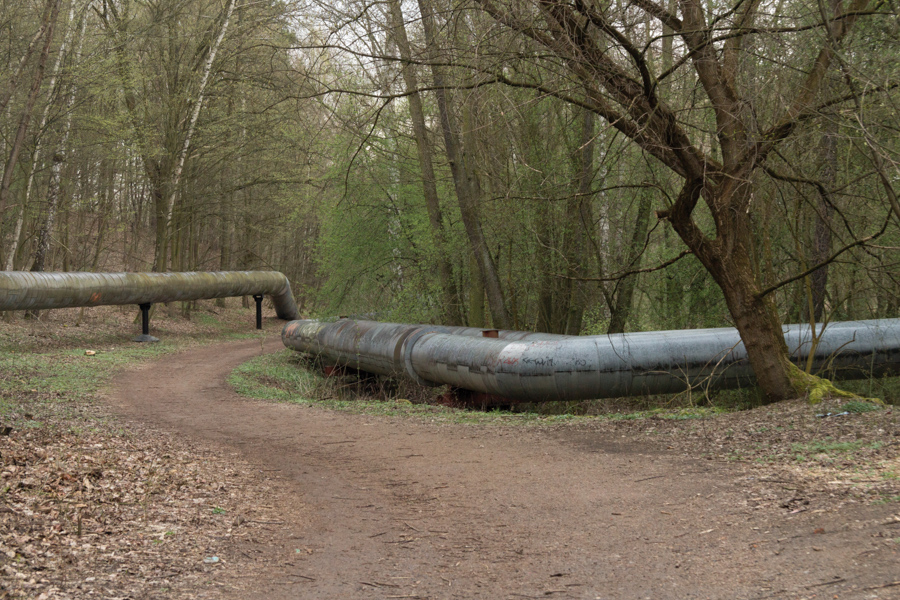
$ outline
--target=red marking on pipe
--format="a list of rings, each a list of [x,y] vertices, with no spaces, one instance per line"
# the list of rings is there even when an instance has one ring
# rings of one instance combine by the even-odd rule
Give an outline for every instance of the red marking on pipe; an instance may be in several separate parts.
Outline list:
[[[91,304],[95,304],[99,302],[101,298],[101,294],[100,292],[96,292],[91,295],[89,301]]]
[[[493,329],[489,329],[491,330],[483,330],[482,333],[482,337],[487,338],[498,338],[499,336],[499,330]]]

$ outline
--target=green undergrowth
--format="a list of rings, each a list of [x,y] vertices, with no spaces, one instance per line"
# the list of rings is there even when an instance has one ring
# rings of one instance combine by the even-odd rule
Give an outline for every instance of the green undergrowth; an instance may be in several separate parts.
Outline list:
[[[807,443],[796,443],[792,445],[792,449],[798,461],[809,460],[809,456],[820,455],[825,455],[833,457],[843,455],[852,454],[862,449],[879,449],[884,443],[880,441],[866,441],[862,440],[852,441],[835,441],[831,439],[818,440]]]
[[[200,327],[183,322],[172,330],[166,330],[166,324],[177,324],[178,320],[160,321],[152,332],[162,339],[157,343],[137,343],[130,341],[134,333],[127,328],[113,329],[106,327],[70,327],[62,323],[38,324],[32,328],[20,324],[7,327],[0,323],[0,411],[0,425],[12,425],[16,428],[42,426],[42,420],[53,414],[65,413],[70,406],[83,405],[104,389],[117,373],[127,368],[186,348],[224,341],[260,337],[259,333],[236,332],[228,331],[228,324],[208,317]]]
[[[321,365],[299,353],[287,349],[275,354],[258,357],[232,371],[229,382],[239,394],[257,399],[327,407],[331,409],[378,415],[421,417],[436,421],[509,424],[520,423],[576,423],[591,420],[620,421],[650,419],[685,421],[715,417],[760,406],[760,397],[754,389],[720,391],[707,394],[683,394],[575,402],[551,402],[514,405],[511,410],[476,410],[453,408],[442,403],[440,396],[447,388],[422,388],[409,382],[380,377],[362,378],[350,376],[324,377]],[[841,412],[858,413],[882,409],[880,405],[860,400],[848,400],[841,408]]]
[[[846,412],[852,414],[860,414],[882,410],[885,406],[873,402],[862,400],[852,400],[843,404],[840,409],[841,412]]]
[[[153,344],[126,346],[111,346],[101,350],[91,350],[92,344],[88,344],[82,349],[72,349],[35,353],[6,352],[0,347],[0,391],[5,392],[43,393],[52,392],[63,395],[67,398],[83,396],[94,393],[113,375],[124,367],[146,360],[152,359],[178,350],[184,345],[169,341]],[[92,356],[86,352],[96,352]]]
[[[367,379],[356,381],[347,381],[351,378],[323,377],[313,363],[294,351],[287,350],[254,358],[235,369],[228,378],[229,383],[239,394],[256,399],[320,406],[331,409],[361,414],[388,416],[419,417],[427,420],[441,422],[499,423],[532,422],[537,420],[536,415],[512,415],[503,411],[475,412],[424,402],[419,398],[408,399],[410,388],[405,383],[386,379]]]
[[[384,378],[356,379],[352,377],[325,377],[315,362],[290,349],[278,353],[255,358],[233,370],[228,382],[239,393],[250,398],[307,405],[317,405],[332,409],[374,415],[421,417],[432,421],[508,424],[536,424],[577,423],[592,419],[629,420],[652,418],[671,420],[700,419],[731,412],[732,408],[717,406],[653,406],[637,402],[609,404],[610,410],[602,411],[596,404],[590,412],[585,411],[585,403],[552,403],[520,405],[514,410],[471,410],[442,405],[439,397],[445,388],[424,389],[407,382]]]
[[[842,380],[837,383],[838,387],[844,390],[858,395],[864,398],[877,398],[882,400],[885,404],[892,405],[900,405],[900,377],[872,377],[855,380]]]

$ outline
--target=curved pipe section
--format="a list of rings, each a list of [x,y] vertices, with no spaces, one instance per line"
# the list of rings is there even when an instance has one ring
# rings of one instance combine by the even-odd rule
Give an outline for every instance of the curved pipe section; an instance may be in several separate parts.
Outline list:
[[[424,328],[420,325],[403,324],[347,319],[341,319],[333,322],[313,320],[301,320],[288,323],[282,330],[282,342],[288,347],[325,358],[329,365],[347,366],[372,373],[390,376],[407,376],[402,352],[403,344],[409,336]],[[425,327],[424,331],[434,331],[438,328]]]
[[[423,335],[431,333],[451,334],[456,337],[481,337],[486,330],[468,327],[446,327],[430,325],[381,322],[343,318],[335,321],[301,320],[290,322],[282,330],[282,340],[286,346],[327,359],[329,366],[339,365],[387,376],[408,376],[424,385],[441,385],[421,378],[408,364],[405,350],[411,338],[413,344]],[[511,340],[537,340],[562,339],[568,336],[507,330],[498,330],[498,339]]]
[[[409,351],[409,363],[419,377],[485,393],[528,401],[547,400],[577,400],[642,395],[676,393],[698,385],[712,389],[725,389],[755,385],[755,379],[739,335],[735,329],[708,329],[568,338],[563,340],[523,342],[470,338],[462,340],[443,335],[425,336]],[[813,358],[813,371],[827,371],[830,377],[847,379],[900,372],[900,320],[831,324],[822,333]],[[806,361],[812,344],[809,326],[787,326],[784,334],[797,361]]]
[[[297,319],[299,315],[288,279],[282,273],[258,271],[234,271],[228,272],[128,273],[102,273],[68,272],[64,273],[0,272],[0,311],[15,310],[37,310],[104,305],[147,304],[252,295],[268,295],[272,298],[278,317],[285,320]]]
[[[669,331],[583,337],[498,331],[498,338],[476,337],[484,330],[342,320],[332,323],[299,320],[286,325],[282,335],[285,346],[323,356],[335,363],[385,375],[405,374],[418,382],[433,385],[444,384],[521,401],[576,400],[681,392],[693,386],[716,389],[752,386],[756,381],[737,330],[731,328]],[[848,379],[900,373],[900,319],[832,323],[820,329],[813,359],[813,372],[825,371],[829,377]],[[795,360],[804,365],[814,344],[809,325],[786,325],[784,335]]]

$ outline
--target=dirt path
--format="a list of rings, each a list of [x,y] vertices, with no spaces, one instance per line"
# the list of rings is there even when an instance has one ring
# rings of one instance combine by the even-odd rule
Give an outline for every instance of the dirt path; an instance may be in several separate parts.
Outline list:
[[[246,400],[233,393],[224,380],[233,367],[261,353],[281,349],[280,340],[219,344],[168,358],[118,377],[112,400],[130,418],[172,430],[241,457],[278,479],[275,497],[259,498],[277,513],[265,539],[235,536],[220,552],[226,564],[245,566],[222,573],[224,580],[244,589],[233,596],[271,599],[290,598],[603,598],[887,598],[899,596],[897,548],[879,539],[897,506],[860,507],[833,512],[776,513],[751,508],[746,501],[748,483],[739,471],[718,462],[688,460],[597,433],[427,424]]]

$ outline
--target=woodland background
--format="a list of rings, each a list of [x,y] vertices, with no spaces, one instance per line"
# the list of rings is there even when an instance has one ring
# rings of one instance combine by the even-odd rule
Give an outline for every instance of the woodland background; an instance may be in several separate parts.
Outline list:
[[[752,244],[746,251],[759,286],[768,289],[783,323],[900,316],[900,213],[895,192],[900,174],[899,101],[900,18],[893,2],[709,0],[700,4],[707,42],[689,48],[669,27],[684,25],[660,13],[685,14],[689,2],[568,2],[405,0],[319,2],[299,0],[0,0],[0,269],[47,271],[277,269],[289,276],[303,311],[322,315],[377,312],[387,319],[586,333],[720,326],[732,323],[719,286],[670,225],[666,213],[678,202],[681,178],[637,131],[627,132],[588,84],[569,46],[546,39],[548,13],[572,9],[582,21],[566,34],[588,36],[599,53],[651,97],[663,98],[677,124],[710,161],[727,161],[727,136],[695,65],[704,46],[735,64],[730,85],[739,91],[743,124],[768,123],[806,89],[824,48],[832,55],[803,111],[790,113],[789,129],[746,176],[752,187],[744,210]],[[709,237],[718,233],[719,218],[700,202],[691,218]],[[758,126],[759,140],[777,130]],[[628,115],[629,103],[610,93]]]

